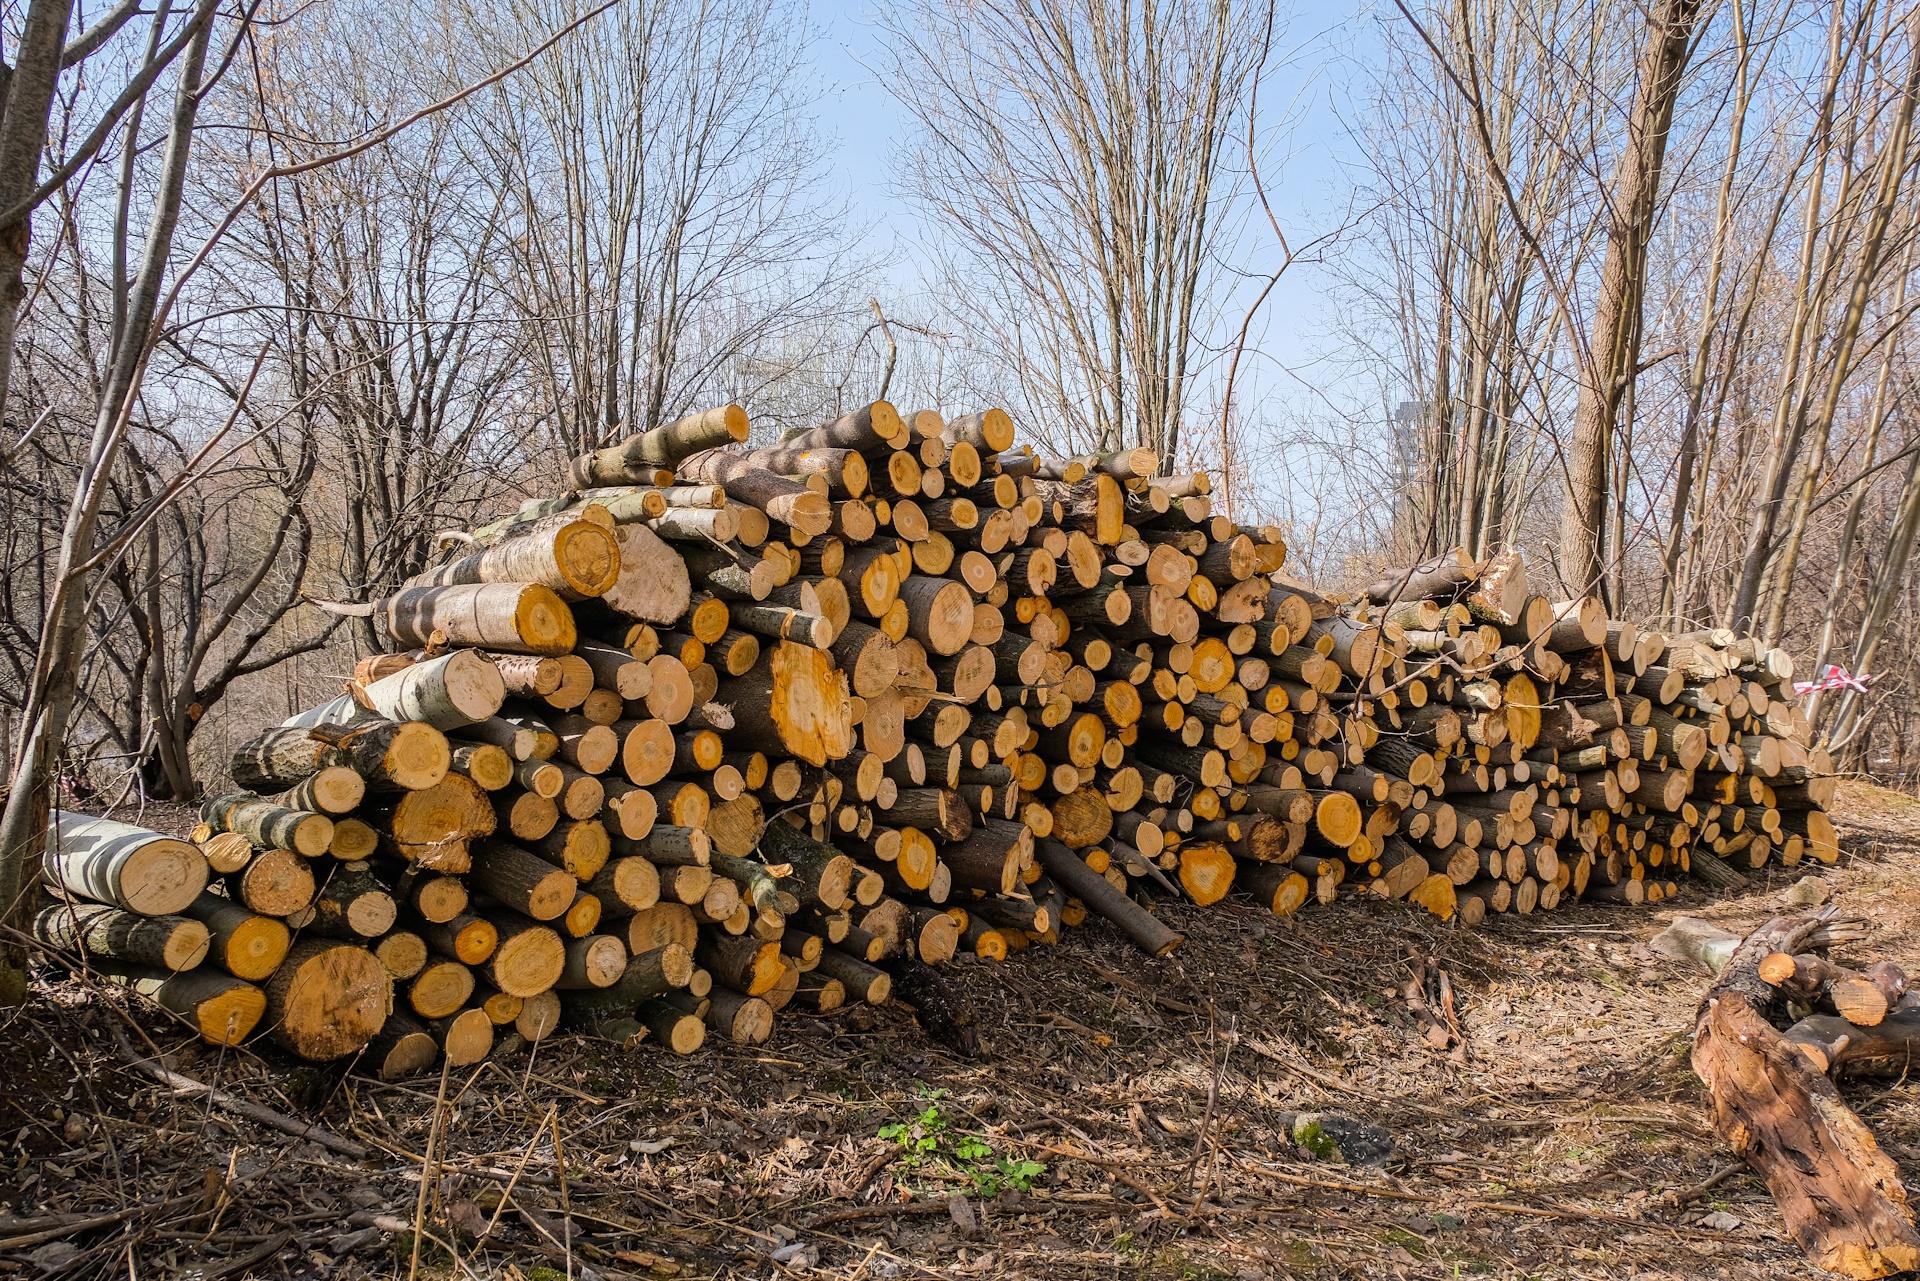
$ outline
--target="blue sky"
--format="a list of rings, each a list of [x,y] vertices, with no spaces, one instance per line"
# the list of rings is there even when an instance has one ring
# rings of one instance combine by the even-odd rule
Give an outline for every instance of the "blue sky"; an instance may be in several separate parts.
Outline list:
[[[1277,213],[1291,235],[1303,231],[1309,236],[1339,220],[1350,188],[1347,92],[1377,38],[1378,24],[1365,0],[1299,0],[1283,9],[1285,26],[1275,42],[1275,64],[1262,86],[1263,129],[1274,149],[1261,168]],[[893,197],[891,169],[895,149],[911,136],[912,121],[878,80],[882,34],[871,18],[877,0],[813,0],[812,18],[820,34],[813,49],[823,94],[819,107],[821,128],[830,137],[834,172],[858,219],[873,226],[881,244],[901,249],[893,281],[904,294],[915,288],[914,214]],[[1266,303],[1259,345],[1276,363],[1298,369],[1309,367],[1324,346],[1326,280],[1311,267],[1300,267],[1283,280]],[[1258,260],[1271,238],[1263,225],[1249,229],[1249,261]]]

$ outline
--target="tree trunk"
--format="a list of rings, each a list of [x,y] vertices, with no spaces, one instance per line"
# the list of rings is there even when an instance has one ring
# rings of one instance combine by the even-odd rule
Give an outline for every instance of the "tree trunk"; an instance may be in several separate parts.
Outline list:
[[[1605,581],[1608,469],[1621,405],[1636,376],[1641,342],[1647,244],[1655,225],[1664,158],[1675,104],[1703,0],[1658,0],[1650,13],[1628,133],[1607,197],[1610,209],[1607,249],[1601,272],[1568,457],[1568,491],[1561,521],[1561,580],[1570,595],[1599,591]]]
[[[138,274],[129,289],[113,339],[111,364],[95,412],[92,438],[65,518],[45,624],[22,718],[25,740],[0,821],[0,927],[0,985],[0,1005],[16,1005],[25,995],[25,954],[22,945],[33,859],[41,849],[80,678],[90,560],[108,476],[122,448],[161,295],[186,180],[186,165],[202,93],[201,74],[210,37],[214,0],[201,0],[192,19],[200,25],[183,53],[171,125]],[[55,0],[40,0],[29,8],[0,126],[0,184],[20,183],[22,197],[33,187],[70,6]],[[20,297],[17,284],[28,246],[26,223],[0,230],[0,352],[0,373],[9,372]]]

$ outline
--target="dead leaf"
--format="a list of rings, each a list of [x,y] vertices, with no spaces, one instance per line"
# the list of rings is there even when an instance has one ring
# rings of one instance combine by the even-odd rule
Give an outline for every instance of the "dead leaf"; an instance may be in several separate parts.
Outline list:
[[[976,1239],[980,1234],[980,1225],[974,1209],[969,1201],[963,1196],[956,1195],[948,1199],[947,1207],[951,1218],[961,1236],[968,1239]]]

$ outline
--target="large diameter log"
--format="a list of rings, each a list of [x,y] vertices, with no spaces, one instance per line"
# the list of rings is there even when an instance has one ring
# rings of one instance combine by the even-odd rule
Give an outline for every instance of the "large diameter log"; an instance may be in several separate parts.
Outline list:
[[[825,534],[833,524],[833,511],[828,497],[801,484],[751,463],[742,456],[721,450],[710,450],[690,456],[676,469],[681,479],[723,486],[729,498],[755,508],[809,538]]]
[[[818,767],[849,755],[855,746],[851,698],[846,678],[829,653],[784,640],[767,649],[751,672],[723,683],[715,699],[731,708],[736,722],[729,741],[780,750]]]
[[[372,952],[354,945],[310,938],[296,944],[266,987],[273,1040],[291,1052],[311,1061],[329,1061],[359,1051],[379,1032],[392,1010],[392,978]]]
[[[685,562],[676,550],[647,527],[635,524],[616,525],[614,532],[619,552],[619,572],[615,581],[599,598],[603,605],[621,616],[656,625],[672,625],[686,613],[691,599],[691,582]]]
[[[1012,447],[1015,436],[1015,428],[1011,418],[1003,409],[996,407],[981,412],[958,416],[946,422],[941,438],[949,444],[966,444],[983,455],[999,455]]]
[[[569,484],[577,490],[604,485],[627,485],[650,481],[658,469],[674,469],[689,455],[747,440],[750,426],[747,411],[738,404],[727,404],[633,434],[617,444],[576,457],[569,466]]]
[[[402,589],[502,583],[535,583],[574,599],[597,597],[613,585],[619,571],[619,548],[609,527],[585,520],[573,520],[549,526],[544,524],[524,534],[509,537],[409,578]]]
[[[406,646],[474,646],[514,653],[555,656],[570,653],[578,637],[571,607],[551,588],[532,582],[487,582],[473,584],[406,588],[388,598],[385,614],[388,630],[395,643]]]
[[[143,916],[173,915],[184,911],[206,886],[209,872],[206,856],[191,843],[107,819],[64,811],[53,812],[43,866],[47,880],[70,895],[116,906]]]
[[[199,921],[179,916],[145,916],[101,904],[62,901],[42,909],[32,920],[32,931],[36,940],[53,947],[91,957],[114,959],[176,972],[195,969],[208,954],[210,939],[208,928]]]
[[[383,819],[383,830],[389,834],[403,856],[437,871],[463,872],[464,844],[473,838],[493,834],[498,820],[490,795],[465,775],[450,774],[432,787],[402,794],[391,804],[372,811]]]
[[[1168,927],[1132,898],[1118,890],[1102,875],[1091,870],[1079,854],[1056,841],[1040,840],[1035,843],[1036,857],[1052,879],[1068,893],[1082,900],[1088,909],[1110,921],[1137,946],[1150,955],[1165,956],[1180,946],[1185,937]]]

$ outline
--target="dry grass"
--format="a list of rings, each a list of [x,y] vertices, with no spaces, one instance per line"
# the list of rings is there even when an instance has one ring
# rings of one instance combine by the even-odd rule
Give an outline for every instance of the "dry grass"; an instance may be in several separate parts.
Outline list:
[[[1345,904],[1279,921],[1242,905],[1171,912],[1190,938],[1173,960],[1148,961],[1100,926],[1000,967],[958,966],[951,977],[982,1031],[982,1053],[966,1060],[934,1046],[898,1008],[786,1019],[762,1050],[715,1047],[688,1061],[568,1040],[514,1053],[447,1081],[434,1160],[427,1161],[439,1078],[386,1085],[213,1052],[169,1034],[163,1041],[179,1069],[328,1127],[371,1151],[361,1163],[160,1091],[126,1067],[114,998],[50,976],[46,1001],[0,1025],[0,1060],[12,1069],[0,1110],[0,1208],[44,1225],[0,1224],[0,1239],[47,1232],[46,1240],[0,1246],[0,1275],[262,1277],[1220,1277],[1805,1278],[1809,1268],[1778,1232],[1762,1185],[1728,1161],[1705,1124],[1685,1045],[1701,978],[1643,946],[1673,913],[1704,915],[1739,929],[1768,918],[1802,867],[1715,903],[1694,892],[1652,911],[1591,906],[1458,932],[1400,912]],[[1848,787],[1841,803],[1848,856],[1820,875],[1881,929],[1866,952],[1920,965],[1920,802],[1872,788]],[[1276,1118],[1294,1110],[1340,1110],[1390,1130],[1400,1158],[1386,1173],[1307,1160]],[[1864,1088],[1851,1094],[1903,1168],[1920,1172],[1920,1110],[1911,1088]],[[1440,1048],[1400,995],[1417,966],[1452,977],[1463,1042]],[[933,1108],[942,1158],[911,1164],[878,1131]],[[980,1195],[1000,1160],[1045,1163],[1030,1192]],[[430,1171],[417,1264],[412,1233],[423,1168]],[[86,1230],[44,1216],[123,1213]]]

